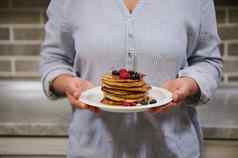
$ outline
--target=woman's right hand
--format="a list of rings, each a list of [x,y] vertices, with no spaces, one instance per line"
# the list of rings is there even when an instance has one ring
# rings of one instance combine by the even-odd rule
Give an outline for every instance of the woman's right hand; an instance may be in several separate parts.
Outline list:
[[[97,112],[101,111],[97,108],[83,103],[78,100],[82,92],[94,87],[94,85],[90,82],[86,80],[83,80],[79,78],[69,75],[64,74],[59,76],[53,81],[52,88],[54,88],[52,89],[58,93],[65,94],[67,97],[72,106],[82,109],[87,109],[96,112]]]

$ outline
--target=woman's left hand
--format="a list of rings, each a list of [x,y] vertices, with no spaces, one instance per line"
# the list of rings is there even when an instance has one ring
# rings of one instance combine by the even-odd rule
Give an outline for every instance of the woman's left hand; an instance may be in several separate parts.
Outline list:
[[[187,97],[195,95],[197,92],[198,94],[200,90],[198,85],[196,81],[193,79],[189,77],[182,77],[174,80],[170,80],[165,83],[162,87],[169,90],[173,95],[172,94],[173,101],[168,104],[164,106],[160,107],[152,108],[151,111],[154,112],[159,112],[168,111],[172,108],[180,105],[185,101]]]

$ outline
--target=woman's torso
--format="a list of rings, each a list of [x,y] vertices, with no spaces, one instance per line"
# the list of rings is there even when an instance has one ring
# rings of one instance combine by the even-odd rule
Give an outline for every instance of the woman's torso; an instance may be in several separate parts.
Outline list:
[[[82,78],[92,81],[95,85],[100,85],[100,76],[109,71],[123,67],[133,68],[148,75],[145,79],[148,83],[154,86],[159,86],[167,80],[175,79],[178,71],[187,65],[187,59],[195,44],[199,33],[200,19],[200,15],[199,0],[168,0],[164,1],[150,0],[141,0],[131,15],[122,0],[102,1],[72,0],[67,3],[68,8],[67,13],[75,44],[76,55],[75,56],[74,68]],[[71,155],[84,155],[84,157],[128,157],[133,158],[152,157],[174,157],[189,158],[198,157],[199,153],[199,128],[197,122],[195,109],[187,104],[180,108],[176,108],[169,112],[163,113],[153,114],[149,112],[142,113],[122,114],[115,114],[102,112],[99,116],[91,112],[83,110],[75,110],[73,119],[70,130],[70,151]],[[132,58],[127,54],[131,54]]]

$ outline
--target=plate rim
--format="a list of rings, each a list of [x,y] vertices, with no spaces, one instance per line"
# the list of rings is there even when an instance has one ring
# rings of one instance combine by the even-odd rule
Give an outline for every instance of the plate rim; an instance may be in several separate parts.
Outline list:
[[[138,110],[142,111],[148,109],[156,107],[159,107],[164,105],[172,101],[172,93],[166,89],[161,87],[152,86],[152,89],[150,90],[156,89],[166,93],[167,96],[169,96],[166,102],[162,103],[159,104],[161,105],[155,104],[148,105],[132,106],[114,106],[101,103],[97,104],[94,103],[96,102],[90,102],[92,101],[85,100],[84,96],[91,92],[92,91],[101,91],[101,86],[98,86],[87,90],[82,93],[79,99],[82,102],[91,106],[93,106],[101,109],[104,110],[106,109],[106,111],[108,110],[112,110],[116,112],[116,110],[125,111],[125,112],[129,110],[131,111],[136,110],[134,111]]]

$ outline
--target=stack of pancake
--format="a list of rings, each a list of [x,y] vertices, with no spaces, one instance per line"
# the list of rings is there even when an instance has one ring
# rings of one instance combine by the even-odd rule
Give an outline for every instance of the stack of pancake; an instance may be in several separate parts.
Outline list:
[[[143,78],[143,74],[139,79],[129,79],[131,78],[125,79],[121,79],[119,75],[114,75],[111,73],[109,73],[102,76],[102,89],[104,96],[104,97],[101,102],[105,104],[114,105],[123,105],[123,103],[132,103],[135,105],[147,99],[148,99],[148,92],[151,88],[152,87],[147,84],[146,84]]]

